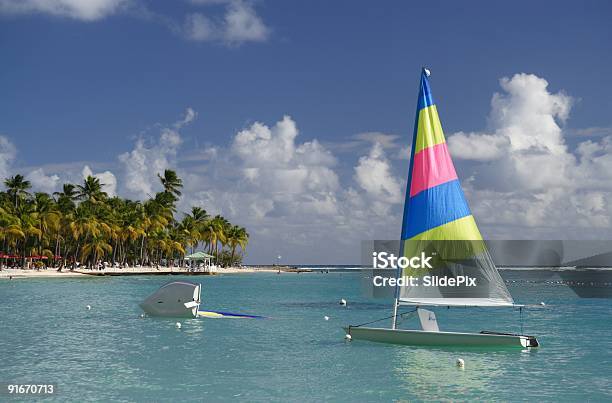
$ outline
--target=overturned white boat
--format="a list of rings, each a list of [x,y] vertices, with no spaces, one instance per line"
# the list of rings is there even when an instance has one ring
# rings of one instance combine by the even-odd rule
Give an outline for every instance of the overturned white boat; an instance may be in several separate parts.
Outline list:
[[[365,326],[378,321],[344,328],[350,341],[356,339],[398,344],[440,346],[497,346],[538,347],[536,337],[518,334],[484,331],[477,333],[452,332],[440,331],[435,314],[422,306],[459,307],[518,308],[522,311],[522,306],[516,305],[494,264],[469,208],[448,150],[428,81],[429,70],[423,69],[417,106],[417,113],[414,130],[401,235],[398,247],[400,257],[409,259],[420,254],[430,256],[433,262],[425,268],[398,268],[395,280],[409,278],[410,282],[401,283],[396,280],[395,297],[391,328],[377,328]],[[412,305],[421,322],[421,330],[397,330],[398,306]],[[460,287],[446,286],[440,282],[430,282],[431,278],[446,279],[447,283],[459,284],[459,279],[470,278],[469,284]]]
[[[218,319],[264,319],[265,317],[257,315],[219,311],[205,310],[203,311],[199,310],[201,302],[201,284],[198,284],[185,281],[177,281],[168,283],[161,287],[142,302],[140,306],[148,315],[153,316],[195,318]]]
[[[198,316],[198,309],[200,305],[201,291],[201,285],[184,281],[176,281],[164,285],[144,300],[139,306],[149,315],[156,316],[194,318]]]

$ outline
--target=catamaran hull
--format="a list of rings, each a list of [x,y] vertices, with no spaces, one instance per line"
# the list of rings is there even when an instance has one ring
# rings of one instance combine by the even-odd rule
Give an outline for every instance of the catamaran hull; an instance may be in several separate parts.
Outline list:
[[[486,347],[537,347],[538,343],[534,336],[506,334],[481,333],[439,332],[434,332],[418,330],[406,330],[378,328],[358,327],[345,327],[345,332],[350,335],[352,340],[366,340],[374,342],[408,345],[423,346],[463,346]]]

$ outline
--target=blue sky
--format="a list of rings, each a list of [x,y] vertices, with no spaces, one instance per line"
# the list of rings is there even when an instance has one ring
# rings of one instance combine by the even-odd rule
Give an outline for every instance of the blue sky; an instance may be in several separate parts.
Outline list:
[[[368,192],[355,170],[362,156],[388,162],[388,174],[401,186],[408,161],[393,156],[410,142],[420,67],[426,65],[433,71],[432,86],[447,136],[457,132],[495,134],[491,102],[493,94],[501,91],[499,79],[524,72],[548,81],[547,94],[565,94],[571,97],[569,116],[556,116],[568,155],[575,155],[579,143],[589,141],[599,145],[598,157],[606,149],[605,136],[610,134],[612,50],[612,5],[608,2],[540,2],[270,1],[160,1],[100,0],[98,9],[79,0],[17,1],[0,0],[0,132],[15,148],[2,153],[4,174],[42,169],[45,175],[76,181],[84,165],[115,175],[119,194],[138,198],[138,189],[126,187],[127,164],[119,156],[139,149],[154,153],[165,147],[159,139],[165,129],[177,130],[181,144],[161,152],[161,165],[175,166],[194,178],[193,193],[219,188],[197,200],[210,202],[209,210],[220,209],[229,202],[221,201],[231,185],[242,171],[228,177],[218,174],[229,161],[211,163],[213,152],[238,155],[245,168],[254,168],[236,149],[236,134],[259,122],[271,128],[287,114],[300,130],[295,145],[315,140],[334,161],[285,161],[290,165],[275,169],[323,165],[337,176],[321,188],[288,189],[287,193],[301,198],[319,192],[318,202],[329,192],[344,209],[351,188],[359,195]],[[221,212],[254,227],[251,260],[263,262],[278,254],[285,254],[289,262],[336,263],[351,261],[354,250],[341,241],[323,249],[328,255],[342,249],[337,259],[312,258],[305,250],[323,246],[311,240],[322,235],[316,232],[304,237],[310,240],[283,248],[272,234],[280,225],[289,233],[310,233],[300,222],[294,222],[288,210],[302,206],[284,202],[283,187],[273,189],[280,199],[259,218],[234,211]],[[345,239],[391,238],[397,235],[387,229],[366,233],[347,216],[332,236]],[[369,131],[388,136],[383,158],[374,152],[375,140],[355,140],[355,136]],[[480,158],[464,154],[457,166],[477,180]],[[389,210],[378,208],[393,223],[402,203],[389,202]],[[183,125],[176,125],[189,108],[198,116]],[[217,180],[197,188],[198,174]],[[260,183],[250,193],[264,195],[270,191]],[[394,201],[396,189],[391,184],[385,197]],[[232,12],[241,17],[231,25],[227,16]],[[585,192],[572,187],[579,198]],[[586,193],[602,188],[594,185]]]

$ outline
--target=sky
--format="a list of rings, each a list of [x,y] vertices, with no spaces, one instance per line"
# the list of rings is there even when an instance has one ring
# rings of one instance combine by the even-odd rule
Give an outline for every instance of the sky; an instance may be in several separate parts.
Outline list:
[[[179,211],[197,205],[247,228],[251,236],[246,263],[358,264],[361,240],[398,238],[421,66],[431,69],[431,86],[456,168],[476,219],[485,237],[507,239],[610,239],[612,180],[612,75],[612,4],[604,1],[460,2],[241,0],[178,0],[174,2],[137,0],[0,0],[0,176],[25,174],[36,190],[52,192],[67,181],[79,182],[87,175],[99,176],[108,193],[140,200],[161,189],[155,174],[167,168],[176,169],[186,184]]]

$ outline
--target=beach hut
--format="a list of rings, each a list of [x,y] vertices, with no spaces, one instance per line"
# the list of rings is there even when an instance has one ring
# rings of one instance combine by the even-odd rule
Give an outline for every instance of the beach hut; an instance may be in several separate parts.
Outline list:
[[[205,269],[211,266],[211,260],[214,256],[211,255],[201,251],[191,254],[186,256],[185,259],[186,260],[190,262],[203,263]]]

